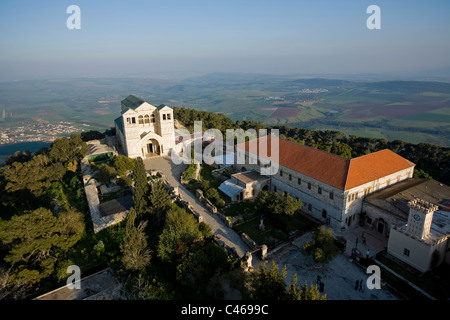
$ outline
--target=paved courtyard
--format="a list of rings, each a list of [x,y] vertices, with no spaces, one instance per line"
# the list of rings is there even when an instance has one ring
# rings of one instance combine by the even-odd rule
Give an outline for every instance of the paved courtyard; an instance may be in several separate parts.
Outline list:
[[[287,276],[286,281],[290,283],[294,274],[296,273],[300,284],[308,283],[308,285],[312,283],[315,284],[318,275],[322,277],[322,282],[325,284],[324,291],[327,295],[327,300],[398,300],[399,298],[388,290],[383,288],[370,290],[365,286],[367,279],[370,275],[365,273],[362,269],[350,261],[348,256],[344,253],[337,256],[329,263],[322,266],[314,262],[312,256],[306,256],[301,253],[301,248],[303,243],[311,240],[312,234],[308,233],[295,240],[290,244],[269,256],[268,265],[272,260],[281,267],[286,264],[287,272]],[[358,280],[363,280],[363,291],[355,290],[355,282]]]
[[[375,230],[370,229],[357,225],[343,231],[339,230],[335,230],[334,232],[336,236],[342,236],[347,240],[347,244],[345,253],[350,256],[351,250],[356,247],[361,253],[365,255],[368,249],[371,257],[375,257],[376,254],[384,250],[387,248],[388,238]],[[363,232],[364,234],[365,241],[363,241]]]

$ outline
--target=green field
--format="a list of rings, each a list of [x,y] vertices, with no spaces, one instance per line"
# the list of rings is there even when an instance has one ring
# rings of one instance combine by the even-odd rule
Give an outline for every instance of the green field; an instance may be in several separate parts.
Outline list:
[[[370,137],[385,138],[390,140],[399,139],[415,143],[428,142],[450,146],[450,82],[397,81],[359,82],[344,80],[309,78],[300,79],[294,76],[284,76],[249,74],[225,74],[217,73],[190,79],[175,81],[148,79],[74,79],[18,81],[0,84],[0,113],[5,109],[6,119],[1,122],[1,128],[23,125],[26,121],[67,121],[75,123],[82,130],[90,129],[103,130],[113,126],[113,120],[121,114],[120,101],[131,93],[155,105],[167,104],[173,107],[186,107],[214,112],[220,112],[234,120],[248,120],[261,121],[268,125],[287,125],[294,127],[314,128],[339,130],[345,133]]]

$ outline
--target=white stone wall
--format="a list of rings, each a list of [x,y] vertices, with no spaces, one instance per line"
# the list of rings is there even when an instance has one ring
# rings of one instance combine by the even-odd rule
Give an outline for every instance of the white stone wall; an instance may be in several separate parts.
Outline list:
[[[344,202],[344,207],[342,220],[345,222],[345,220],[350,218],[355,221],[358,221],[358,214],[363,211],[363,203],[364,197],[399,182],[413,177],[414,168],[412,167],[394,173],[384,177],[380,177],[380,178],[345,191],[343,200]]]
[[[340,228],[341,220],[340,222],[341,213],[340,209],[337,205],[333,205],[322,200],[317,198],[310,193],[300,190],[289,185],[281,181],[276,178],[271,178],[271,191],[280,193],[287,192],[291,197],[300,199],[302,202],[302,210],[310,214],[315,218],[325,223],[330,224],[331,227],[336,228]],[[326,215],[324,218],[324,209],[326,211]]]
[[[425,272],[429,270],[433,252],[437,249],[440,253],[440,259],[439,263],[441,263],[445,260],[446,250],[448,243],[448,238],[435,244],[428,244],[400,231],[395,228],[391,228],[388,243],[388,253],[410,265],[421,272]],[[405,255],[405,249],[409,250],[409,256]]]
[[[413,177],[414,166],[406,169],[399,171],[384,177],[380,177],[380,178],[345,191],[345,196],[344,201],[346,210],[345,211],[349,214],[353,214],[361,211],[362,201],[365,196],[407,179]]]

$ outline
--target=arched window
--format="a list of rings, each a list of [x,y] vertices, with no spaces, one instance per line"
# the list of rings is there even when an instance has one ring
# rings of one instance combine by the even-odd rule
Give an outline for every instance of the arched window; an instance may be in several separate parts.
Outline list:
[[[150,119],[148,114],[147,113],[144,117],[144,122],[145,124],[149,124],[150,123]]]
[[[153,113],[150,118],[150,123],[155,123],[156,121],[155,115]]]
[[[138,117],[138,122],[139,124],[143,124],[144,123],[143,118],[143,116],[141,115],[139,116]]]

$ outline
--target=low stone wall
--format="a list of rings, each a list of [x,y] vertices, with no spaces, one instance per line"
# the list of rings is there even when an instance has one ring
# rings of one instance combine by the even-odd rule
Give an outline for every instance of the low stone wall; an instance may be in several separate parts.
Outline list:
[[[176,201],[184,207],[188,213],[193,214],[193,215],[199,223],[203,222],[204,220],[202,215],[194,210],[193,206],[187,201],[183,200],[180,195],[178,195],[175,200]]]
[[[97,188],[97,181],[92,177],[93,173],[90,166],[86,156],[81,162],[81,167],[83,175],[83,179],[85,192],[93,225],[94,233],[97,233],[102,230],[110,226],[120,222],[126,217],[128,211],[126,211],[106,216],[102,216],[100,213],[99,208],[100,203]]]
[[[259,247],[256,243],[256,242],[251,239],[246,233],[242,233],[241,236],[241,237],[244,243],[248,245],[252,250],[255,250],[259,248]]]
[[[243,258],[239,256],[235,247],[228,246],[221,238],[221,237],[216,235],[214,236],[214,240],[220,247],[224,248],[227,253],[232,256],[236,258]]]
[[[199,200],[199,201],[203,203],[208,210],[213,213],[217,213],[218,212],[216,207],[210,202],[210,200],[205,197],[203,192],[201,189],[197,189],[196,192],[196,196]]]

